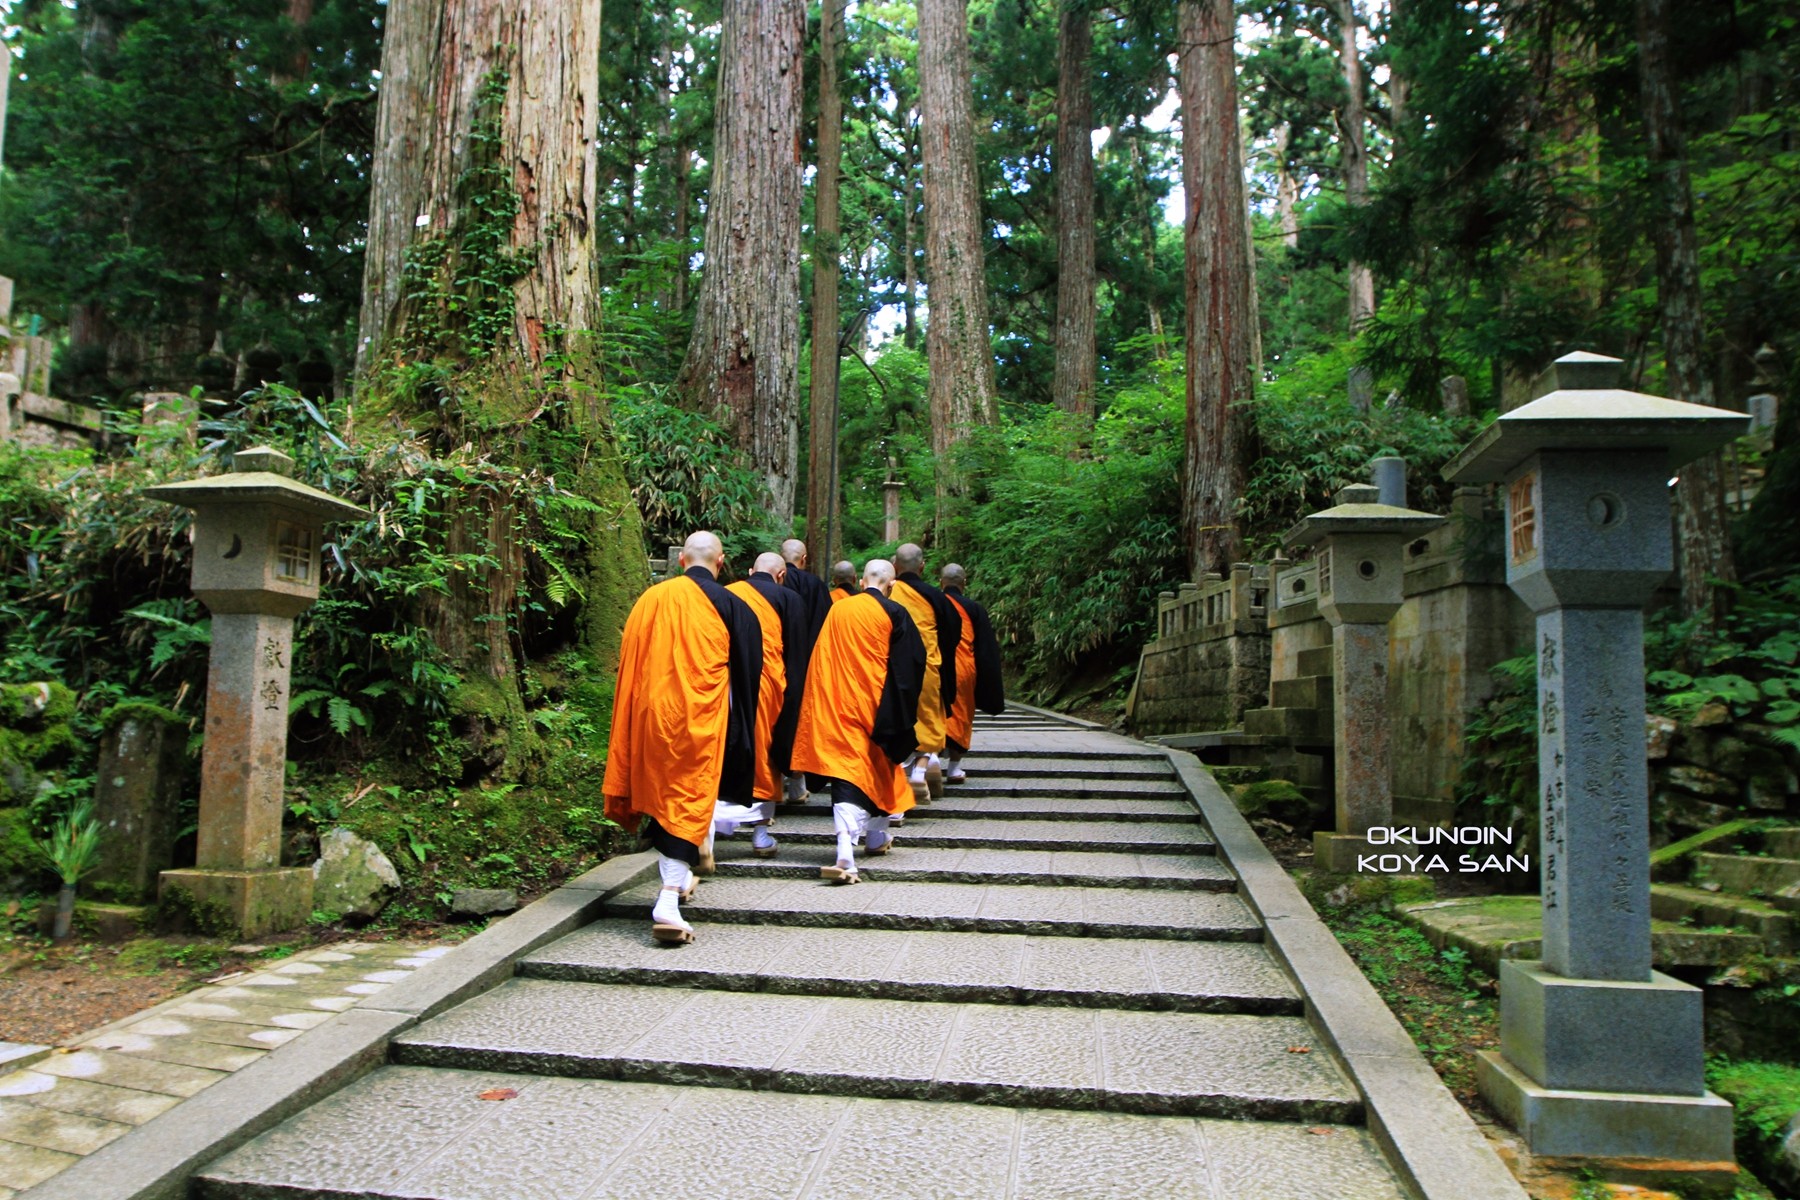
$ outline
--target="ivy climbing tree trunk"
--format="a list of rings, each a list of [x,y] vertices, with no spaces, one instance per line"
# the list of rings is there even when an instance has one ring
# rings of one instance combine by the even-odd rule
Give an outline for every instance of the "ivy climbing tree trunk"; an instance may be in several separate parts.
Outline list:
[[[840,217],[839,198],[842,150],[842,104],[838,89],[837,35],[841,12],[839,0],[824,0],[821,11],[815,220],[812,259],[812,311],[807,535],[815,563],[826,569],[836,560],[832,542],[841,535],[836,516],[838,489],[836,458],[839,340]]]
[[[991,349],[972,109],[972,76],[965,0],[920,0],[918,61],[925,225],[926,338],[932,449],[938,460],[938,494],[960,490],[948,470],[948,451],[976,425],[997,423],[995,364]]]
[[[1636,0],[1640,88],[1656,209],[1652,230],[1657,267],[1657,291],[1668,386],[1678,399],[1709,406],[1716,404],[1714,382],[1707,365],[1696,226],[1684,127],[1670,60],[1670,0]],[[1676,488],[1679,540],[1679,570],[1684,614],[1709,619],[1721,616],[1728,593],[1718,585],[1735,583],[1737,575],[1726,506],[1720,453],[1715,452],[1682,467]]]
[[[805,11],[802,0],[726,0],[720,42],[713,160],[704,247],[705,259],[692,336],[675,386],[691,407],[720,415],[768,488],[773,522],[784,531],[794,516],[797,461],[797,366],[799,353],[802,69]]]
[[[1184,231],[1185,263],[1187,400],[1181,514],[1183,535],[1193,579],[1210,570],[1224,571],[1242,555],[1236,509],[1244,489],[1253,436],[1249,406],[1254,394],[1257,332],[1235,74],[1235,18],[1232,0],[1182,0],[1179,17],[1179,80],[1182,116],[1183,183],[1187,208]]]
[[[610,676],[624,617],[647,576],[639,522],[599,395],[595,348],[585,333],[599,323],[592,238],[596,180],[593,164],[601,9],[599,0],[390,0],[386,18],[358,355],[362,420],[387,419],[414,429],[436,455],[454,457],[472,485],[446,488],[431,500],[448,569],[444,588],[422,590],[423,619],[464,682],[453,713],[483,766],[494,769],[536,740],[524,715],[519,624],[522,591],[546,564],[533,523],[537,500],[515,481],[540,471],[580,502],[563,510],[583,556],[554,563],[577,606],[563,621],[598,677]],[[414,365],[426,363],[433,383],[420,386]],[[556,460],[545,461],[544,445],[557,446]]]
[[[1088,61],[1092,42],[1091,17],[1082,3],[1064,3],[1059,14],[1054,174],[1056,182],[1058,236],[1054,400],[1063,411],[1092,418],[1097,369],[1095,275],[1095,189],[1092,147],[1092,112]]]

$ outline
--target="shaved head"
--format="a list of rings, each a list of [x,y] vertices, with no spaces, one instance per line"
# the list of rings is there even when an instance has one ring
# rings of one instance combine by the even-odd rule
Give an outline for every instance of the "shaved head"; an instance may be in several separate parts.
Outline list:
[[[850,589],[854,587],[856,582],[856,572],[852,562],[845,560],[835,564],[832,569],[832,582],[834,586]]]
[[[782,543],[780,552],[782,557],[787,563],[804,567],[807,557],[807,549],[804,542],[798,539],[788,539]]]
[[[893,562],[893,566],[898,573],[917,573],[922,571],[924,560],[922,548],[918,544],[906,543],[897,548]]]
[[[766,573],[778,579],[784,574],[786,564],[780,554],[772,552],[765,552],[757,556],[752,571]]]
[[[865,588],[879,588],[885,592],[892,584],[895,578],[895,572],[893,564],[887,560],[873,559],[865,564],[862,581]]]
[[[723,555],[723,548],[719,538],[711,532],[702,530],[691,534],[683,546],[679,561],[684,569],[695,566],[703,567],[717,576]]]
[[[966,587],[967,578],[965,569],[959,564],[951,563],[944,566],[940,572],[940,582],[942,587],[946,589],[952,588],[961,589]]]

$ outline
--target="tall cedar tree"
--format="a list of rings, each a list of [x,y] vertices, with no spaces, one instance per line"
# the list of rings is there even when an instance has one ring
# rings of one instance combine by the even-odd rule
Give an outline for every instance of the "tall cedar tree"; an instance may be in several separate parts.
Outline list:
[[[812,315],[807,516],[806,531],[816,563],[827,566],[836,561],[833,542],[842,536],[835,517],[838,504],[836,437],[839,378],[840,185],[842,153],[842,100],[839,93],[837,37],[841,22],[840,0],[824,0],[821,9],[819,51],[817,160],[812,268]]]
[[[1668,383],[1677,398],[1708,406],[1715,404],[1714,378],[1708,364],[1693,196],[1687,159],[1686,135],[1670,62],[1670,0],[1636,0],[1640,85],[1655,204],[1652,232],[1657,268],[1657,291]],[[1736,577],[1719,453],[1713,453],[1683,467],[1676,487],[1682,605],[1687,616],[1718,617],[1726,595],[1713,581],[1733,583]]]
[[[1091,17],[1083,2],[1064,2],[1058,22],[1055,174],[1058,236],[1054,392],[1055,403],[1065,411],[1088,417],[1093,415],[1097,368],[1096,337],[1095,194],[1089,64],[1092,42]]]
[[[1236,86],[1235,19],[1232,0],[1182,0],[1179,15],[1179,80],[1183,128],[1183,178],[1187,208],[1185,225],[1187,412],[1181,500],[1182,531],[1193,578],[1208,570],[1225,570],[1241,555],[1242,535],[1236,516],[1254,436],[1251,411],[1256,367],[1256,317]]]
[[[991,348],[980,199],[980,182],[975,160],[970,57],[965,0],[920,0],[918,60],[925,219],[925,274],[928,308],[926,334],[932,449],[938,460],[938,492],[958,490],[949,474],[948,452],[973,426],[998,422],[995,364]]]
[[[805,10],[802,0],[725,0],[716,85],[715,138],[704,247],[705,262],[691,339],[675,385],[690,407],[719,416],[768,489],[773,523],[785,530],[794,516],[797,466],[797,370],[799,346],[799,249],[802,194],[801,131]]]
[[[1342,165],[1344,174],[1346,202],[1353,210],[1365,207],[1368,196],[1368,170],[1367,137],[1362,66],[1357,40],[1359,22],[1354,0],[1339,0],[1340,56],[1346,91],[1345,103],[1339,117],[1343,142]],[[1349,322],[1352,332],[1359,330],[1374,313],[1375,293],[1372,270],[1367,263],[1353,257],[1348,266]]]
[[[641,535],[586,353],[571,332],[594,328],[599,316],[592,238],[596,178],[591,168],[601,13],[600,0],[393,0],[387,11],[372,183],[360,350],[366,389],[408,422],[436,429],[436,450],[447,452],[466,442],[493,456],[523,458],[527,431],[534,422],[562,422],[586,450],[565,485],[598,506],[589,520],[587,561],[567,564],[583,595],[579,641],[600,670],[611,669],[626,608],[645,574]],[[442,514],[448,556],[468,555],[482,566],[453,574],[448,594],[426,593],[424,619],[442,652],[488,695],[461,715],[475,726],[516,720],[523,708],[514,639],[506,634],[525,564],[513,498],[470,489]],[[402,386],[412,363],[436,363],[442,383],[428,395]]]

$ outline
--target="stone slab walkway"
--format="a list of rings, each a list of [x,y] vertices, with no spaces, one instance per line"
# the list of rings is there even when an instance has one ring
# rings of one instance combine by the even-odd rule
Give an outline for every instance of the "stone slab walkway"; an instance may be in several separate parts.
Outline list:
[[[1366,1128],[1363,1100],[1306,1020],[1295,984],[1263,944],[1265,933],[1164,754],[1122,739],[1032,713],[981,723],[968,784],[906,820],[893,855],[862,861],[863,884],[834,888],[816,875],[835,856],[823,804],[780,817],[781,856],[763,861],[724,845],[719,870],[686,909],[699,934],[691,947],[658,948],[648,940],[649,885],[612,896],[598,920],[523,957],[505,982],[397,1035],[385,1065],[212,1164],[196,1193],[211,1200],[323,1197],[575,1200],[665,1196],[1089,1198],[1190,1197],[1212,1200],[1393,1200],[1405,1194]]]
[[[352,941],[312,950],[195,990],[90,1033],[0,1077],[0,1200],[7,1200],[57,1174],[80,1159],[312,1028],[376,995],[450,947]]]

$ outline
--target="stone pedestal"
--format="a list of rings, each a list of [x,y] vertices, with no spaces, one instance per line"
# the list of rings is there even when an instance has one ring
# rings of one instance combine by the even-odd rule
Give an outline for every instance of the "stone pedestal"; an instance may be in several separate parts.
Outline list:
[[[274,867],[257,870],[213,869],[192,868],[163,871],[159,881],[164,897],[176,888],[190,894],[202,910],[210,909],[224,916],[238,936],[252,938],[305,925],[312,912],[313,878],[311,869]]]

